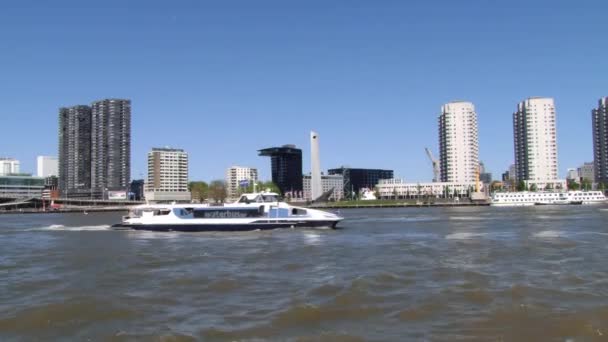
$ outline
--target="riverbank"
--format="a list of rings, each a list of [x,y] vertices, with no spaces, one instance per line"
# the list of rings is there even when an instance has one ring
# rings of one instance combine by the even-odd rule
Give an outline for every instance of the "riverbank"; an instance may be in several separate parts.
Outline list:
[[[322,203],[314,203],[306,206],[315,209],[335,209],[358,208],[394,208],[409,207],[413,208],[434,207],[466,207],[489,206],[489,202],[450,201],[440,202],[405,201],[379,200],[374,200],[370,201],[346,201]]]
[[[129,208],[121,207],[89,207],[85,208],[65,208],[53,210],[45,210],[25,208],[26,209],[4,210],[0,210],[0,215],[21,214],[47,214],[70,213],[82,213],[84,214],[92,212],[128,212]]]

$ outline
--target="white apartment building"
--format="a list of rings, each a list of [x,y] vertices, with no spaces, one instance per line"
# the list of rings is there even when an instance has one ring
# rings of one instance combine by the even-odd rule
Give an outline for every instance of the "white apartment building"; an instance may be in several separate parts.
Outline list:
[[[556,136],[556,118],[554,100],[551,98],[531,97],[518,104],[517,110],[513,115],[514,141],[516,177],[518,181],[522,180],[531,183],[549,183],[558,179],[557,145]]]
[[[333,193],[329,196],[329,200],[333,200],[338,201],[344,199],[344,179],[343,175],[321,175],[321,185],[322,191],[321,195],[333,189]],[[312,179],[311,175],[303,175],[303,199],[308,201],[312,200]]]
[[[58,158],[53,156],[37,156],[37,176],[40,177],[58,176]]]
[[[241,181],[247,181],[247,186],[252,185],[258,180],[258,170],[255,168],[244,167],[238,166],[232,166],[226,170],[225,180],[227,193],[228,198],[233,199],[238,197],[241,186]]]
[[[191,194],[188,190],[188,155],[183,149],[163,148],[153,148],[148,154],[148,178],[145,187],[145,196],[146,200],[159,202],[174,201],[191,201]]]
[[[11,158],[0,157],[0,175],[4,176],[12,174],[16,174],[20,173],[20,163],[17,159]]]
[[[381,179],[374,189],[379,193],[380,198],[399,199],[403,199],[424,197],[447,198],[451,198],[468,196],[476,190],[476,182],[438,182],[416,183],[408,183],[402,179]],[[480,192],[486,192],[483,183],[479,182],[477,185]]]
[[[473,104],[469,102],[457,101],[445,104],[441,109],[441,113],[438,119],[439,125],[440,169],[440,176],[441,182],[448,182],[463,183],[474,182],[477,177],[479,165],[479,158],[478,135],[477,115]]]

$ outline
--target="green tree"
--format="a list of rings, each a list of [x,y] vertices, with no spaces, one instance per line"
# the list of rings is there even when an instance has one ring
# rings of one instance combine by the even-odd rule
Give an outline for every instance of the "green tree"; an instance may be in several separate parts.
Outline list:
[[[192,194],[192,198],[201,202],[208,198],[209,194],[209,186],[206,182],[202,181],[193,181],[188,183],[188,188],[189,190]]]
[[[535,192],[537,191],[537,185],[535,184],[531,184],[530,187],[530,191]]]
[[[276,184],[271,181],[264,182],[262,181],[258,181],[256,187],[258,192],[263,191],[267,191],[276,193],[280,195],[282,195],[282,194],[279,188]]]
[[[548,183],[545,187],[544,191],[545,190],[548,191],[553,190],[553,185],[550,183]]]
[[[217,203],[222,203],[226,200],[227,196],[227,190],[224,181],[220,180],[214,180],[209,184],[208,195],[209,193],[209,198],[214,200]]]
[[[516,191],[523,191],[527,190],[526,187],[526,185],[524,181],[522,180],[520,180],[517,185],[516,189],[518,190]]]
[[[575,181],[576,180],[570,179],[567,182],[568,189],[571,190],[579,190],[580,188],[580,184]]]
[[[586,191],[587,191],[591,190],[592,186],[591,182],[587,179],[583,179],[581,183],[581,188]]]

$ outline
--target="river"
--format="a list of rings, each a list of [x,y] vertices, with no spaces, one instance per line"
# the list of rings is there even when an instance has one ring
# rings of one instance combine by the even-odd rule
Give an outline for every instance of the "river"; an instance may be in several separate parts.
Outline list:
[[[346,218],[337,230],[292,229],[233,233],[163,233],[111,230],[110,225],[119,221],[121,213],[0,215],[0,340],[159,341],[393,341],[416,340],[449,341],[465,340],[520,341],[591,341],[608,339],[608,206],[547,206],[520,208],[471,207],[446,208],[343,209],[340,213]]]

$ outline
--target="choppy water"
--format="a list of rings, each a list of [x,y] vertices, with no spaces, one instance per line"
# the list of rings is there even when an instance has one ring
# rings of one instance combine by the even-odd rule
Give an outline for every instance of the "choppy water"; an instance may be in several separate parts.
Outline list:
[[[208,340],[387,341],[418,340],[591,341],[608,339],[608,208],[595,206],[492,208],[353,209],[340,212],[346,219],[339,230],[285,230],[239,233],[158,233],[109,230],[109,225],[119,220],[120,214],[0,215],[0,340],[65,340],[118,341],[149,340],[172,341]]]

